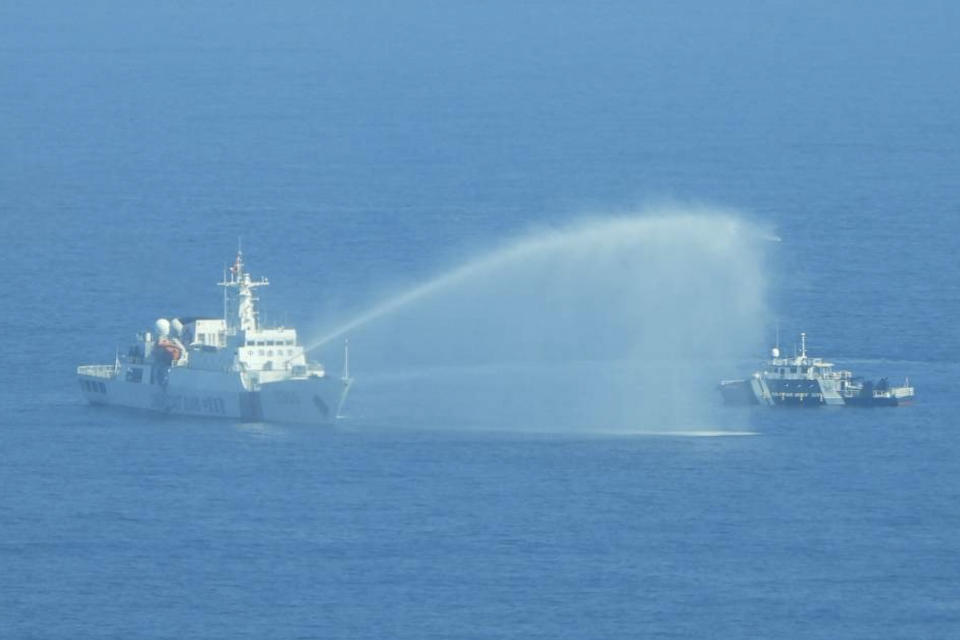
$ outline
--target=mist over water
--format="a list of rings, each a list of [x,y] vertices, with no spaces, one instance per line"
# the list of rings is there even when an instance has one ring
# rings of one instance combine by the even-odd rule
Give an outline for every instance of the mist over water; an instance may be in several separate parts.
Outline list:
[[[322,332],[313,348],[350,337],[353,374],[358,381],[346,413],[379,424],[403,424],[415,416],[418,424],[485,429],[627,431],[716,428],[719,399],[714,387],[719,378],[734,376],[737,360],[758,353],[765,343],[764,251],[769,235],[734,213],[704,209],[651,211],[640,215],[588,219],[564,228],[531,233],[377,303],[338,326]]]

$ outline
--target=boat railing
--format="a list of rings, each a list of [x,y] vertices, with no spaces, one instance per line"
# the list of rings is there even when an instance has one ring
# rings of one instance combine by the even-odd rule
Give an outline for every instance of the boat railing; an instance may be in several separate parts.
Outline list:
[[[107,364],[103,365],[85,365],[77,367],[77,374],[100,378],[110,379],[115,377],[118,375],[120,368],[118,364]]]

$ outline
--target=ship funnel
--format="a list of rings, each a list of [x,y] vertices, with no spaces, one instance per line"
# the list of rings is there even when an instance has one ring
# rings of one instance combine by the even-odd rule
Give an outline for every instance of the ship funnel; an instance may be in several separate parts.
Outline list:
[[[168,335],[170,331],[170,323],[167,319],[163,318],[158,318],[155,323],[155,328],[157,332],[158,336],[162,337]]]

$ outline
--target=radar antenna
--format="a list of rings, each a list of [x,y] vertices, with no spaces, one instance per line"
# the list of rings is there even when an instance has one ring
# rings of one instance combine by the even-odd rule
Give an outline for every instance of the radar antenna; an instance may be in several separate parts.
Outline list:
[[[259,325],[256,304],[257,299],[253,293],[255,288],[268,285],[269,281],[265,277],[254,281],[244,267],[242,253],[239,249],[233,266],[229,270],[229,275],[225,274],[224,280],[218,284],[225,287],[225,323],[229,332],[234,332],[238,330],[257,330]]]

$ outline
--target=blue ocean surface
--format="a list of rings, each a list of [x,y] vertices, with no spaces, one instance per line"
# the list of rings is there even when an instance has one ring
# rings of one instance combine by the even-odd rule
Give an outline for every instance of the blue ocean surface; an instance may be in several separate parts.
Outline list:
[[[0,207],[3,234],[0,393],[0,638],[767,638],[949,638],[960,634],[960,398],[960,181],[959,9],[952,3],[631,3],[370,3],[103,3],[9,2],[0,7]],[[264,320],[296,326],[307,343],[394,296],[527,239],[600,220],[703,209],[725,211],[761,236],[762,313],[740,349],[684,365],[611,355],[611,339],[573,334],[583,316],[543,313],[537,293],[563,283],[613,326],[623,323],[602,304],[591,306],[582,266],[607,257],[583,252],[555,263],[554,278],[516,268],[481,286],[469,279],[350,333],[354,387],[341,420],[327,427],[156,416],[86,405],[74,375],[80,364],[106,363],[159,317],[222,313],[217,281],[241,240],[250,270],[272,279],[262,296]],[[909,378],[918,393],[912,406],[881,410],[777,410],[721,406],[717,379],[750,374],[780,327],[786,351],[805,330],[812,352],[869,377]],[[723,269],[690,251],[688,271],[637,274],[650,282],[720,277]],[[730,315],[720,295],[716,311],[683,320],[690,342]],[[339,338],[316,351],[333,372],[343,367]],[[546,334],[549,358],[517,352]],[[645,396],[651,369],[673,392]],[[474,321],[430,320],[459,309]],[[658,317],[655,295],[637,313]],[[740,289],[729,282],[702,296]]]

